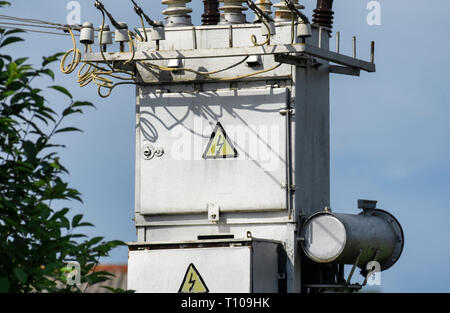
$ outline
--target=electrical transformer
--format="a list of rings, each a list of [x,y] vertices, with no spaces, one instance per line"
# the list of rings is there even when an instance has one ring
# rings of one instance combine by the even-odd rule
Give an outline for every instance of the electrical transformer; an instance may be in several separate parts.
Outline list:
[[[293,0],[276,3],[272,14],[272,1],[204,1],[203,26],[192,25],[188,0],[164,0],[166,23],[156,22],[138,31],[145,40],[137,41],[131,52],[85,53],[85,62],[111,62],[115,67],[134,71],[136,78],[136,134],[135,221],[137,241],[129,244],[128,288],[141,292],[221,293],[226,292],[291,292],[355,291],[361,288],[361,284],[351,284],[354,269],[360,268],[366,282],[372,272],[371,266],[378,263],[381,271],[393,265],[401,255],[405,239],[400,224],[390,213],[376,208],[376,201],[359,200],[360,214],[338,214],[330,210],[330,74],[360,76],[360,71],[375,72],[373,43],[371,61],[356,59],[356,44],[353,57],[339,53],[338,35],[336,51],[330,48],[333,14],[331,1],[319,0],[311,22],[302,12],[304,6]],[[250,22],[246,14],[249,9],[254,12],[256,18]],[[344,265],[351,269],[349,277],[345,277]]]

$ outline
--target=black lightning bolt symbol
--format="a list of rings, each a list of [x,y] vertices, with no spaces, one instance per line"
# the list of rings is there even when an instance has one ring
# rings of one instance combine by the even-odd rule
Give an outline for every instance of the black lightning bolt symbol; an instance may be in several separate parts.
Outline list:
[[[218,141],[217,140],[217,145],[219,148],[217,149],[216,156],[219,156],[220,151],[221,153],[222,148],[225,143],[225,140],[220,140],[224,137],[221,135],[220,134]],[[222,143],[220,142],[223,141]]]
[[[191,292],[195,285],[196,280],[193,280],[193,273],[191,273],[190,278],[188,283],[192,285],[191,286],[189,289],[189,292]]]

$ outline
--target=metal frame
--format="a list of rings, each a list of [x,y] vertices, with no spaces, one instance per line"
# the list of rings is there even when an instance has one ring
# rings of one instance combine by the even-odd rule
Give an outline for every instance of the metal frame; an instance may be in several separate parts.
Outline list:
[[[146,61],[178,59],[190,59],[213,58],[232,57],[254,55],[275,55],[280,54],[301,53],[338,64],[363,70],[369,72],[375,72],[376,68],[375,64],[316,47],[312,45],[304,43],[296,44],[274,45],[267,46],[241,47],[209,49],[194,49],[163,51],[136,51],[134,61]],[[105,57],[107,61],[128,61],[132,56],[132,52],[121,53],[117,52],[115,53],[105,53]],[[100,53],[86,53],[83,58],[83,62],[103,62],[104,60]]]

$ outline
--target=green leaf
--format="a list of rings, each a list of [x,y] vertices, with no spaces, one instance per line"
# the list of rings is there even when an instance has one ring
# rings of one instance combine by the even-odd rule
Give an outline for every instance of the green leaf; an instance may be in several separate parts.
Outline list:
[[[24,30],[20,29],[11,29],[13,30],[6,31],[4,35],[6,36],[17,33],[27,33]]]
[[[0,47],[3,47],[16,42],[24,41],[25,40],[19,37],[9,37],[7,38],[3,41],[1,42]]]
[[[81,214],[74,216],[72,220],[72,227],[74,228],[79,226],[79,223],[83,217],[83,215]]]
[[[84,112],[80,109],[75,110],[71,107],[69,107],[65,109],[62,114],[64,115],[62,116],[72,115],[70,114],[78,113],[82,113]]]
[[[45,70],[40,70],[39,73],[43,73],[43,74],[47,75],[52,78],[53,81],[55,79],[55,75],[53,71],[50,69],[43,69]]]
[[[65,215],[70,210],[67,208],[65,208],[55,213],[50,219],[52,221],[59,219]]]
[[[135,293],[135,290],[126,290],[119,288],[115,288],[108,286],[102,286],[102,288],[103,288],[110,291],[110,292],[115,293]]]
[[[42,66],[44,67],[49,64],[53,62],[54,62],[58,61],[60,57],[64,55],[66,53],[57,53],[57,54],[47,57],[43,57],[44,61],[43,60]]]
[[[63,128],[56,131],[55,134],[59,133],[68,132],[83,132],[83,131],[77,128],[73,127],[65,127],[67,128]]]
[[[91,102],[87,102],[77,101],[72,104],[73,109],[75,107],[81,107],[85,106],[92,107],[96,108],[95,107]]]
[[[27,61],[29,58],[25,57],[24,58],[20,58],[16,60],[15,61],[16,64],[20,65]]]
[[[20,282],[25,283],[27,280],[27,275],[22,268],[18,267],[15,267],[14,269],[14,273],[16,277]]]
[[[82,222],[84,223],[80,223],[76,226],[79,227],[93,227],[95,226],[91,223],[87,222]]]
[[[57,85],[53,86],[51,86],[47,87],[58,91],[69,97],[71,99],[73,98],[72,94],[65,88],[61,86],[56,86]]]
[[[93,246],[97,244],[103,240],[105,238],[103,237],[95,237],[93,238],[87,242],[88,247],[89,246]]]

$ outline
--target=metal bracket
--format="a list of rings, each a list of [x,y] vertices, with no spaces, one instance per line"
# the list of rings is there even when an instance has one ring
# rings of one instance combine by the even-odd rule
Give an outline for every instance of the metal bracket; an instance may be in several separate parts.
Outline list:
[[[208,215],[208,220],[212,223],[217,223],[220,219],[220,207],[212,203],[208,203],[207,205]]]
[[[364,250],[365,249],[361,249],[360,252],[357,257],[354,264],[353,265],[350,273],[346,281],[345,285],[350,285],[350,282],[356,268],[359,262],[359,260]]]
[[[329,65],[329,72],[332,73],[345,75],[354,76],[360,76],[360,70],[359,68],[355,68],[344,66]]]
[[[195,50],[191,49],[179,50],[157,51],[136,51],[134,61],[152,61],[156,60],[181,59],[221,58],[226,57],[232,57],[254,55],[276,55],[283,55],[295,53],[300,53],[323,60],[346,66],[363,70],[369,72],[375,72],[376,68],[375,64],[351,57],[333,52],[308,44],[301,43],[299,44],[292,44],[263,46],[227,48],[199,49]],[[109,53],[105,55],[106,61],[125,61],[131,59],[132,52],[120,53],[116,53]],[[86,53],[81,62],[104,62],[103,56],[99,53]]]
[[[323,65],[314,58],[303,54],[296,56],[285,54],[275,54],[274,58],[276,63],[277,62],[293,65],[300,67],[306,68],[307,67],[312,67],[316,68]]]

